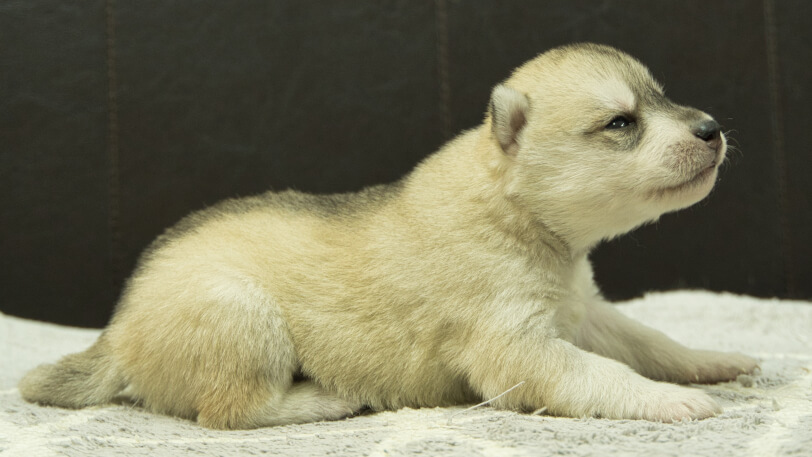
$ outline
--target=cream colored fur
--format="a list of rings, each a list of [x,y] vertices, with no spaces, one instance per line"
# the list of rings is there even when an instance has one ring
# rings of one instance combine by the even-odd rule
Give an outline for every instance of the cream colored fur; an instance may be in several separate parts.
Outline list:
[[[523,386],[495,401],[496,406],[525,412],[545,408],[550,414],[664,421],[710,417],[721,410],[703,391],[664,382],[719,382],[753,370],[757,362],[743,355],[691,350],[619,314],[599,296],[586,255],[598,243],[698,201],[709,194],[726,151],[723,134],[706,141],[693,134],[697,123],[711,119],[707,114],[671,103],[643,66],[631,57],[607,47],[587,44],[554,49],[527,63],[494,89],[485,121],[430,156],[401,182],[352,194],[320,197],[288,192],[229,201],[189,217],[158,239],[142,258],[125,291],[110,325],[92,349],[31,371],[20,383],[21,394],[30,401],[72,407],[103,403],[123,394],[154,411],[198,420],[205,427],[233,429],[342,418],[367,407],[374,410],[470,403],[493,397],[524,380]],[[635,123],[614,130],[606,127],[620,115]]]

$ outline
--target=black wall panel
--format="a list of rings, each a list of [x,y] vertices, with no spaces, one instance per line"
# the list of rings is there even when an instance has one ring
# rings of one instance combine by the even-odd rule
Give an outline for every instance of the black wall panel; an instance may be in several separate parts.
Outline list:
[[[106,152],[107,116],[107,82],[105,60],[105,26],[104,3],[99,1],[65,2],[28,0],[0,3],[0,311],[39,319],[89,325],[103,324],[114,296],[111,274],[108,211],[108,158]]]

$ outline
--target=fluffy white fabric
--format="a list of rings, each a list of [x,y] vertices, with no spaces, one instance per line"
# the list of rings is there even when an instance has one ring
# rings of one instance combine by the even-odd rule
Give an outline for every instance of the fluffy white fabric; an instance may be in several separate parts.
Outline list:
[[[56,361],[61,355],[86,349],[100,331],[70,328],[24,320],[0,314],[0,452],[4,456],[142,456],[216,455],[355,456],[443,455],[456,456],[621,455],[737,456],[812,455],[812,303],[773,300],[693,291],[651,294],[619,305],[622,311],[691,347],[743,352],[761,359],[762,374],[736,382],[700,387],[718,400],[726,412],[712,419],[674,424],[593,419],[577,419],[524,415],[483,407],[460,413],[464,408],[440,408],[377,413],[340,421],[231,432],[205,430],[192,422],[152,414],[127,406],[107,406],[76,411],[30,405],[22,400],[15,386],[23,373],[41,363]]]

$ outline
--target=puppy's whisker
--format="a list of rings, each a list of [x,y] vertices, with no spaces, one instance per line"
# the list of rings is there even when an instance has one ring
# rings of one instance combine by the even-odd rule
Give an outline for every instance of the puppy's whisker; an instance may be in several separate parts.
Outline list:
[[[446,425],[452,425],[453,418],[480,407],[487,405],[500,398],[517,388],[524,384],[526,381],[522,381],[508,389],[495,397],[492,398],[458,412],[451,414],[448,419]]]

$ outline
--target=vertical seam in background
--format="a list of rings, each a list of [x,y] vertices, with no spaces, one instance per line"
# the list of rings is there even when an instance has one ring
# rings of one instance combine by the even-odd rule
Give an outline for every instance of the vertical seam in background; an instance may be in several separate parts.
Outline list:
[[[119,141],[119,128],[117,90],[115,5],[114,0],[106,0],[105,5],[106,27],[107,100],[107,110],[108,114],[107,131],[108,187],[108,217],[109,247],[111,266],[112,280],[110,285],[112,289],[111,295],[115,301],[118,292],[123,268],[121,250],[120,202]]]
[[[448,12],[446,0],[435,0],[435,26],[437,38],[437,64],[439,83],[439,103],[441,122],[441,131],[444,141],[451,139],[450,91],[449,70],[448,27]]]
[[[786,292],[789,297],[796,297],[796,289],[793,256],[793,241],[789,218],[790,210],[790,205],[788,189],[788,168],[784,142],[783,119],[783,101],[781,95],[778,50],[777,24],[775,14],[775,0],[764,0],[765,38],[767,61],[767,71],[771,112],[770,120],[772,125],[772,143],[776,164],[780,217],[781,246]]]

